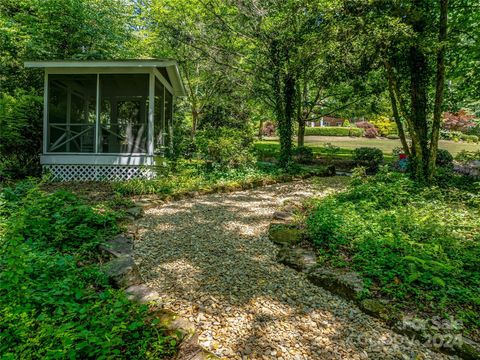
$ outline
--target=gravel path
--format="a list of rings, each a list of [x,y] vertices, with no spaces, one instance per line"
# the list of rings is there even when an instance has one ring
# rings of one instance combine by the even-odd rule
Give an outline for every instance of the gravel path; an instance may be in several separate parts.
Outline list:
[[[267,230],[274,211],[286,200],[296,200],[332,191],[338,179],[322,179],[323,185],[305,182],[274,185],[254,190],[225,194],[208,195],[172,203],[148,210],[139,223],[139,235],[135,245],[135,255],[146,283],[162,294],[162,301],[165,307],[178,312],[195,323],[200,334],[200,342],[205,348],[227,359],[439,359],[445,357],[388,330],[377,321],[363,314],[352,304],[310,284],[304,275],[275,262],[277,248],[267,238]]]

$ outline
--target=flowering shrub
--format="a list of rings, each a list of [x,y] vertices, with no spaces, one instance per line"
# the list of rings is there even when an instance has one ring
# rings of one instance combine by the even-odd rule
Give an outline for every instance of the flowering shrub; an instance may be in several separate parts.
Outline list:
[[[461,110],[457,113],[445,112],[443,115],[444,119],[441,127],[445,130],[454,131],[458,131],[464,133],[469,132],[467,131],[476,125],[474,121],[474,115],[469,115],[465,110]]]
[[[379,136],[379,133],[377,128],[371,123],[364,121],[360,121],[362,122],[358,122],[355,124],[357,128],[365,129],[364,130],[364,136],[368,138],[375,138]]]
[[[271,121],[267,121],[263,123],[262,129],[261,131],[263,136],[267,136],[270,137],[275,136],[276,132],[276,128],[275,124]]]
[[[397,136],[397,128],[396,123],[385,116],[377,116],[373,118],[368,121],[375,126],[378,130],[378,133],[382,136],[387,137],[391,135]]]

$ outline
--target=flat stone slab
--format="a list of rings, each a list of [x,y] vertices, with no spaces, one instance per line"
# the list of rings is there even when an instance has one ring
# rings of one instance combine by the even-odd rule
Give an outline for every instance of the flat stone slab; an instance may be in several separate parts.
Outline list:
[[[137,285],[133,285],[129,287],[125,290],[126,295],[129,300],[134,301],[141,303],[145,303],[153,301],[158,300],[160,296],[158,292],[144,284]]]
[[[292,214],[288,212],[278,211],[273,213],[273,218],[277,220],[287,221],[291,221],[292,219]]]
[[[132,255],[133,251],[133,243],[132,239],[124,234],[120,234],[103,244],[100,245],[100,250],[116,258],[127,255]]]
[[[365,299],[360,302],[359,307],[365,312],[370,315],[381,319],[386,321],[391,320],[394,316],[394,312],[389,308],[387,304],[379,300],[373,299]]]
[[[175,359],[180,360],[215,360],[220,358],[210,352],[206,350],[201,346],[199,345],[198,340],[198,335],[194,334],[192,337],[185,341],[181,342]]]
[[[127,288],[133,285],[141,284],[142,280],[136,264],[131,256],[126,255],[114,259],[109,262],[105,264],[105,269],[106,273],[110,278],[114,285],[119,288]]]
[[[327,290],[335,294],[339,295],[348,299],[355,300],[360,293],[364,290],[362,279],[357,274],[349,272],[341,272],[336,270],[323,268],[319,267],[311,270],[307,276],[310,282]]]
[[[181,338],[183,339],[191,337],[195,334],[195,325],[187,319],[178,315],[178,314],[173,312],[169,310],[164,309],[159,311],[156,316],[160,320],[160,324],[165,328],[172,331],[178,332],[181,334]]]
[[[277,261],[298,271],[305,271],[314,267],[317,263],[317,259],[316,254],[312,251],[306,249],[300,248],[294,248],[284,247],[279,250],[277,257]]]
[[[303,235],[301,230],[287,226],[283,226],[280,224],[273,224],[269,230],[269,239],[274,243],[278,245],[294,245],[298,243],[302,240]]]
[[[126,213],[131,216],[135,219],[137,219],[143,216],[144,211],[142,207],[138,206],[136,206],[131,208],[130,208],[126,210]]]

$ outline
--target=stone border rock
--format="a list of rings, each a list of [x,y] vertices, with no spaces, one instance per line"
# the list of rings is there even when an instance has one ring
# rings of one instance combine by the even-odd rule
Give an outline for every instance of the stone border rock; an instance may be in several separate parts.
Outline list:
[[[454,165],[454,170],[459,173],[465,175],[470,176],[477,179],[480,178],[480,161],[476,160],[464,164],[464,163],[455,162]]]
[[[119,289],[124,289],[126,295],[129,300],[140,303],[146,303],[155,304],[159,307],[150,314],[159,320],[159,325],[166,330],[169,335],[177,339],[178,345],[177,353],[175,359],[182,360],[198,360],[221,359],[205,349],[199,344],[198,335],[194,324],[188,320],[171,311],[161,308],[159,302],[160,296],[158,292],[144,284],[133,258],[133,242],[131,238],[125,234],[120,234],[98,247],[103,255],[107,256],[110,260],[103,265],[105,273],[107,274],[113,286]],[[143,211],[135,210],[137,218],[144,212]]]
[[[294,209],[290,208],[283,211],[274,212],[269,231],[269,239],[278,246],[277,261],[297,271],[305,273],[308,280],[313,284],[323,288],[343,298],[354,302],[361,311],[384,322],[387,327],[399,334],[422,341],[435,351],[451,355],[455,355],[466,360],[480,359],[480,344],[462,336],[460,341],[455,341],[457,334],[439,333],[427,320],[418,319],[412,320],[405,317],[400,313],[391,309],[385,301],[370,298],[359,300],[364,291],[363,280],[355,273],[326,268],[318,266],[316,262],[317,256],[313,250],[303,247],[301,242],[304,237],[303,231],[292,222]],[[435,344],[435,339],[442,339],[446,337],[453,340],[439,345]],[[419,321],[423,326],[418,326]]]

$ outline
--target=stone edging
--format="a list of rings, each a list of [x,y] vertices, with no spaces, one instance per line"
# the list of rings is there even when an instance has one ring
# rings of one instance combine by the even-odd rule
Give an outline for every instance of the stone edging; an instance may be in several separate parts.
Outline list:
[[[160,206],[169,202],[193,198],[204,195],[218,193],[228,193],[253,189],[265,186],[305,180],[314,177],[324,177],[335,176],[335,168],[324,168],[322,173],[313,171],[300,175],[291,175],[285,174],[275,178],[253,180],[243,183],[229,185],[223,184],[214,185],[211,189],[194,191],[185,191],[171,195],[166,195],[162,196],[156,195],[150,195],[138,196],[138,200],[134,201],[135,206],[127,210],[127,216],[131,221],[141,216],[142,211],[154,207]]]
[[[277,256],[277,261],[297,271],[305,273],[308,280],[313,284],[323,288],[338,296],[355,303],[362,312],[380,320],[394,332],[422,342],[429,345],[431,349],[435,351],[458,356],[463,359],[468,360],[480,359],[480,344],[464,337],[456,341],[456,334],[442,333],[435,331],[432,326],[428,326],[429,322],[423,319],[408,319],[401,314],[390,310],[381,300],[373,299],[367,299],[359,300],[361,294],[364,290],[362,280],[356,273],[339,271],[335,269],[329,269],[318,266],[316,262],[317,257],[315,251],[302,247],[303,231],[291,223],[293,215],[291,207],[288,211],[275,212],[269,231],[269,239],[280,247]],[[451,341],[442,341],[439,346],[434,340],[447,338]]]
[[[144,284],[133,258],[133,242],[131,238],[124,234],[120,234],[98,247],[110,260],[104,264],[104,270],[112,283],[116,288],[124,290],[129,300],[141,303],[158,304],[158,309],[152,311],[151,315],[160,320],[159,325],[166,329],[168,334],[176,338],[179,344],[177,354],[175,359],[182,360],[196,360],[219,359],[217,356],[200,346],[198,339],[198,335],[194,324],[188,320],[171,311],[161,308],[158,302],[160,298],[158,292]]]

